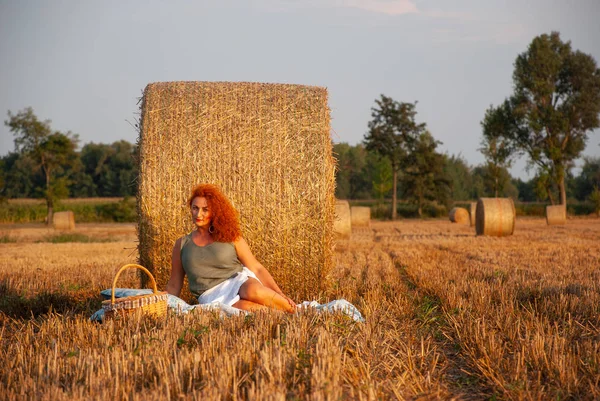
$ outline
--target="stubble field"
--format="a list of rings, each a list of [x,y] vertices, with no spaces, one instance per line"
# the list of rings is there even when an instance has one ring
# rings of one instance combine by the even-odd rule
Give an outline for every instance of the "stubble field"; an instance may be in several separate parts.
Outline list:
[[[278,399],[338,400],[343,399],[518,399],[531,400],[600,399],[600,219],[572,219],[564,226],[547,227],[544,219],[518,219],[514,236],[504,238],[476,237],[472,227],[441,221],[374,222],[336,245],[336,266],[328,291],[318,301],[345,298],[360,309],[367,323],[356,323],[343,315],[303,312],[294,316],[273,312],[224,319],[215,313],[194,313],[184,316],[170,315],[163,323],[145,319],[130,322],[114,321],[100,325],[87,320],[100,305],[99,291],[109,287],[119,266],[137,261],[135,225],[78,225],[76,234],[90,242],[62,243],[47,242],[57,233],[38,225],[0,225],[0,362],[0,399],[131,399]],[[134,273],[123,275],[119,287],[139,287]]]

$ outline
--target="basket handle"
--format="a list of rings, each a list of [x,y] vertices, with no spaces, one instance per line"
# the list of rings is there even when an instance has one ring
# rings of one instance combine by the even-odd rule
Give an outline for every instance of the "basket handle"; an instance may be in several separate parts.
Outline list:
[[[113,281],[111,295],[111,303],[114,304],[115,302],[115,289],[118,278],[123,271],[129,268],[136,268],[141,270],[146,273],[149,277],[153,288],[153,292],[156,293],[158,292],[156,282],[152,274],[144,267],[138,264],[127,264],[122,266],[115,276]]]

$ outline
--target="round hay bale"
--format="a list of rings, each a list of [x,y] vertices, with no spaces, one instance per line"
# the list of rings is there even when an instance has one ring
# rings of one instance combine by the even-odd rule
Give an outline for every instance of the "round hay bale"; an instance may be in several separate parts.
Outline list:
[[[510,198],[480,198],[477,203],[476,210],[476,231],[477,235],[499,236],[507,236],[513,234],[515,225],[515,209],[513,200]]]
[[[165,288],[170,276],[172,247],[175,241],[193,229],[186,201],[192,187],[200,182],[218,185],[239,213],[242,232],[254,255],[269,271],[286,295],[296,299],[314,299],[327,288],[329,274],[334,266],[335,161],[332,148],[327,88],[312,86],[242,82],[161,82],[149,84],[145,89],[141,104],[137,206],[138,215],[139,263],[152,272],[159,288]],[[185,283],[183,293],[187,299]]]
[[[461,224],[468,224],[469,222],[469,212],[464,208],[456,207],[452,209],[451,210],[449,214],[449,218],[451,222]]]
[[[352,232],[351,225],[351,214],[349,205],[348,201],[344,200],[336,200],[335,210],[334,231],[337,238],[349,238]]]
[[[470,226],[475,226],[476,222],[476,214],[477,202],[471,202],[470,205]]]
[[[564,205],[556,205],[550,206],[546,206],[546,217],[547,225],[562,225],[566,224],[566,209]]]
[[[74,229],[75,225],[74,213],[71,211],[63,211],[61,212],[57,212],[53,214],[53,225],[54,229],[61,230],[70,230]]]
[[[350,208],[351,220],[352,227],[357,226],[357,227],[364,226],[370,226],[370,218],[371,212],[370,207],[354,206]]]

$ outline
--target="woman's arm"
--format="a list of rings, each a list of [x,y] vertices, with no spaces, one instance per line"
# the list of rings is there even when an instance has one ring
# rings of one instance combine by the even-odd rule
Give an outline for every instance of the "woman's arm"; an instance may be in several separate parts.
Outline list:
[[[241,237],[236,241],[234,242],[235,248],[240,262],[254,273],[264,286],[273,290],[278,293],[283,295],[282,291],[266,268],[258,261],[252,253],[246,241]]]
[[[172,253],[172,258],[171,262],[172,266],[170,278],[165,290],[172,295],[179,296],[183,285],[185,273],[182,266],[181,259],[181,238],[175,242]]]

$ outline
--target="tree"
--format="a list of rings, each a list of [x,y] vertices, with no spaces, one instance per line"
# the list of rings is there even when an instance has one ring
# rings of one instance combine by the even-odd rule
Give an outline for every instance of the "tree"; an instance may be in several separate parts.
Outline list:
[[[594,187],[588,198],[592,203],[594,208],[594,212],[595,212],[597,217],[600,217],[600,190],[598,186],[594,186]]]
[[[375,100],[376,106],[372,108],[372,120],[368,123],[369,131],[365,136],[364,142],[367,150],[376,152],[390,161],[393,173],[392,206],[392,219],[397,218],[397,191],[398,173],[405,166],[410,146],[425,129],[425,123],[417,124],[415,120],[415,109],[416,103],[400,103],[382,94],[380,99]]]
[[[82,148],[80,156],[84,174],[91,178],[87,188],[78,188],[82,191],[95,194],[89,196],[130,196],[136,193],[135,178],[137,175],[137,166],[135,163],[134,156],[137,150],[135,146],[125,140],[121,140],[110,145],[104,144],[88,143]]]
[[[110,147],[114,149],[114,153],[110,159],[110,171],[115,172],[111,188],[111,196],[128,196],[135,195],[137,189],[135,183],[137,175],[137,165],[135,162],[135,155],[137,151],[136,146],[125,140],[115,141]]]
[[[450,198],[454,200],[469,200],[476,197],[473,186],[474,186],[471,169],[465,159],[460,155],[457,156],[453,155],[452,156],[444,155],[444,171],[450,182],[450,192],[451,190]]]
[[[554,198],[555,198],[558,191],[554,187],[555,182],[551,178],[550,174],[542,170],[543,171],[538,171],[538,173],[532,180],[534,184],[534,192],[536,196],[537,200],[542,201],[549,199],[551,204],[555,204]]]
[[[366,151],[362,145],[351,146],[346,143],[334,144],[334,152],[337,157],[336,186],[336,197],[340,199],[358,199],[362,197],[368,196],[368,182],[365,178],[364,173],[364,169],[366,165]]]
[[[533,180],[525,181],[521,180],[520,178],[512,179],[512,185],[517,189],[518,193],[518,200],[522,202],[533,202],[537,200],[535,192],[535,187],[534,189],[535,184]]]
[[[385,196],[393,189],[393,173],[389,161],[385,158],[373,153],[367,154],[368,162],[366,167],[368,176],[371,178],[372,189],[372,193],[377,200],[382,204]]]
[[[576,198],[580,200],[584,200],[588,198],[590,194],[594,191],[594,187],[600,188],[600,157],[583,157],[584,162],[579,176],[575,178],[574,189]]]
[[[439,197],[441,193],[440,189],[444,186],[448,189],[448,194],[450,189],[450,182],[444,174],[444,156],[436,152],[436,148],[442,142],[436,141],[429,132],[425,131],[417,136],[416,140],[411,141],[410,150],[406,159],[406,166],[401,176],[401,180],[404,185],[404,189],[405,195],[417,205],[419,218],[423,216],[422,211],[426,200],[434,200]]]
[[[9,119],[5,123],[14,135],[15,151],[35,162],[35,169],[40,170],[44,178],[44,194],[48,209],[47,223],[52,224],[54,201],[65,195],[65,190],[68,183],[64,177],[56,179],[57,174],[76,159],[75,149],[77,145],[77,136],[69,133],[64,134],[57,131],[53,132],[50,127],[50,120],[39,121],[31,108],[27,108],[14,115],[8,110]]]
[[[517,57],[513,74],[514,94],[500,106],[506,110],[506,119],[503,125],[506,129],[503,136],[522,152],[528,155],[530,163],[537,166],[558,188],[561,204],[566,205],[567,200],[565,182],[566,175],[585,147],[589,131],[599,127],[600,99],[600,72],[592,56],[571,49],[571,42],[562,42],[559,33],[553,32],[535,37],[526,51]]]
[[[32,171],[35,171],[37,167],[36,163],[26,155],[21,155],[15,152],[11,152],[2,158],[4,174],[4,184],[0,190],[1,195],[7,198],[28,197],[35,197],[40,195],[35,192],[37,187],[42,184],[38,178],[32,175]]]
[[[109,159],[115,151],[109,145],[105,144],[91,142],[84,145],[81,150],[80,157],[83,167],[83,172],[92,179],[92,184],[87,190],[90,196],[109,196],[104,194],[109,192],[110,183],[108,181],[106,176],[109,174],[110,170]]]
[[[519,190],[512,182],[512,178],[507,168],[503,167],[497,170],[495,167],[490,167],[489,162],[474,168],[473,173],[474,181],[477,180],[480,186],[477,191],[477,197],[511,197],[515,199],[518,199]]]
[[[509,108],[504,104],[496,108],[492,106],[487,110],[484,118],[481,124],[483,131],[483,138],[479,149],[485,157],[487,162],[486,175],[487,173],[486,181],[492,182],[494,196],[498,197],[508,182],[504,171],[511,167],[516,149],[513,141],[505,137],[505,133],[510,129],[509,125],[511,120]]]

